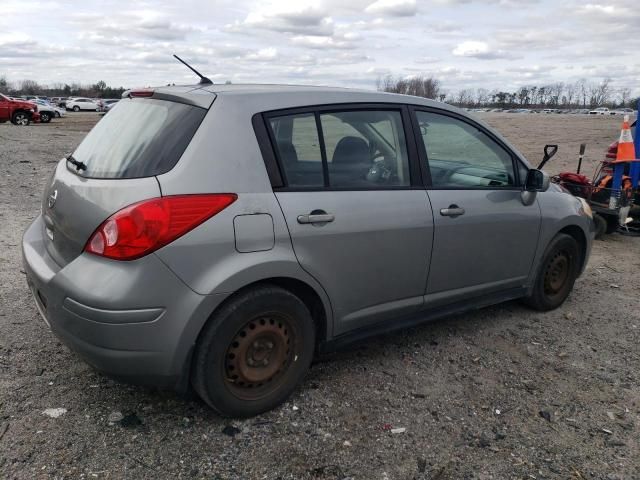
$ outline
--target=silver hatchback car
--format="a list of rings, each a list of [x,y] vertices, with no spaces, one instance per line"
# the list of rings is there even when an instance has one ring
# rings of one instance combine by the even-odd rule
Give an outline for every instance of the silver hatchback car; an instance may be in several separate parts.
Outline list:
[[[54,333],[97,370],[126,381],[185,390],[193,387],[203,400],[224,416],[250,416],[270,409],[285,401],[303,378],[315,354],[373,334],[517,298],[542,311],[556,308],[566,299],[588,259],[594,233],[589,205],[551,183],[545,173],[535,169],[501,136],[481,122],[448,105],[416,97],[334,88],[244,85],[200,85],[130,91],[88,134],[73,154],[59,162],[43,196],[42,212],[23,235],[24,268],[39,311]]]

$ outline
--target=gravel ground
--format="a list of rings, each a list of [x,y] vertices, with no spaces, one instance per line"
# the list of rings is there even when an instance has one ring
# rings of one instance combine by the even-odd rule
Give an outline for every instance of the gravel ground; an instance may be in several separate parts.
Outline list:
[[[640,479],[640,314],[638,298],[640,239],[613,235],[595,244],[589,266],[564,306],[550,313],[536,313],[513,302],[370,340],[319,361],[287,404],[265,415],[242,421],[219,418],[196,399],[183,399],[171,393],[118,384],[94,372],[54,338],[36,312],[21,269],[20,246],[21,233],[38,213],[41,193],[56,160],[72,150],[98,117],[94,114],[75,114],[48,124],[25,127],[0,126],[0,478],[88,478],[329,479]],[[545,143],[559,142],[560,154],[548,169],[553,172],[574,165],[579,142],[588,141],[589,168],[618,134],[620,119],[575,116],[486,114],[482,117],[498,128],[536,164]]]

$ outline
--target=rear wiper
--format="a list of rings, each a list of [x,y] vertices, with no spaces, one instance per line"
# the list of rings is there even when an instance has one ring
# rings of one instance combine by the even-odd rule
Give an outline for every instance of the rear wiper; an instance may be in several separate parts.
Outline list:
[[[78,171],[87,169],[86,163],[76,160],[71,154],[66,157],[66,160],[75,166]]]

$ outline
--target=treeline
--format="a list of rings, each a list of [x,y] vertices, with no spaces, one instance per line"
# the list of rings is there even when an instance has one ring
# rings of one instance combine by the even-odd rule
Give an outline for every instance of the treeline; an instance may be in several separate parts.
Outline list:
[[[103,80],[91,85],[83,85],[75,82],[70,84],[64,83],[55,83],[51,85],[42,85],[33,80],[27,79],[16,82],[9,82],[6,77],[0,76],[0,92],[11,96],[34,95],[52,97],[71,97],[76,96],[80,97],[101,98],[119,98],[126,89],[122,87],[115,88],[107,85]]]
[[[549,84],[524,86],[512,92],[495,89],[491,90],[482,88],[448,91],[443,89],[440,81],[432,76],[418,76],[407,78],[388,76],[377,78],[376,86],[378,90],[387,92],[414,95],[437,100],[462,107],[525,108],[595,108],[599,107],[620,108],[628,107],[635,108],[640,98],[632,99],[632,91],[628,88],[613,89],[611,85],[611,79],[606,78],[599,82],[592,82],[582,79],[573,83],[557,82]]]

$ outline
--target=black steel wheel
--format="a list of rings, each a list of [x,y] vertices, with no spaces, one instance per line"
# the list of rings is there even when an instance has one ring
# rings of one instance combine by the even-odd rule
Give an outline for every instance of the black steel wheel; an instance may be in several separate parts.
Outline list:
[[[565,234],[558,234],[550,243],[546,250],[541,263],[530,295],[524,299],[525,303],[535,309],[543,311],[555,309],[565,301],[572,289],[580,270],[582,260],[580,247],[577,242],[572,236]]]
[[[595,226],[595,239],[602,239],[607,232],[607,222],[600,214],[594,213],[593,219]]]
[[[224,304],[209,321],[200,336],[195,350],[191,384],[203,400],[219,413],[227,416],[240,417],[252,416],[274,408],[286,400],[303,378],[312,360],[315,346],[315,326],[309,310],[301,300],[290,292],[277,286],[265,285],[237,294]]]

